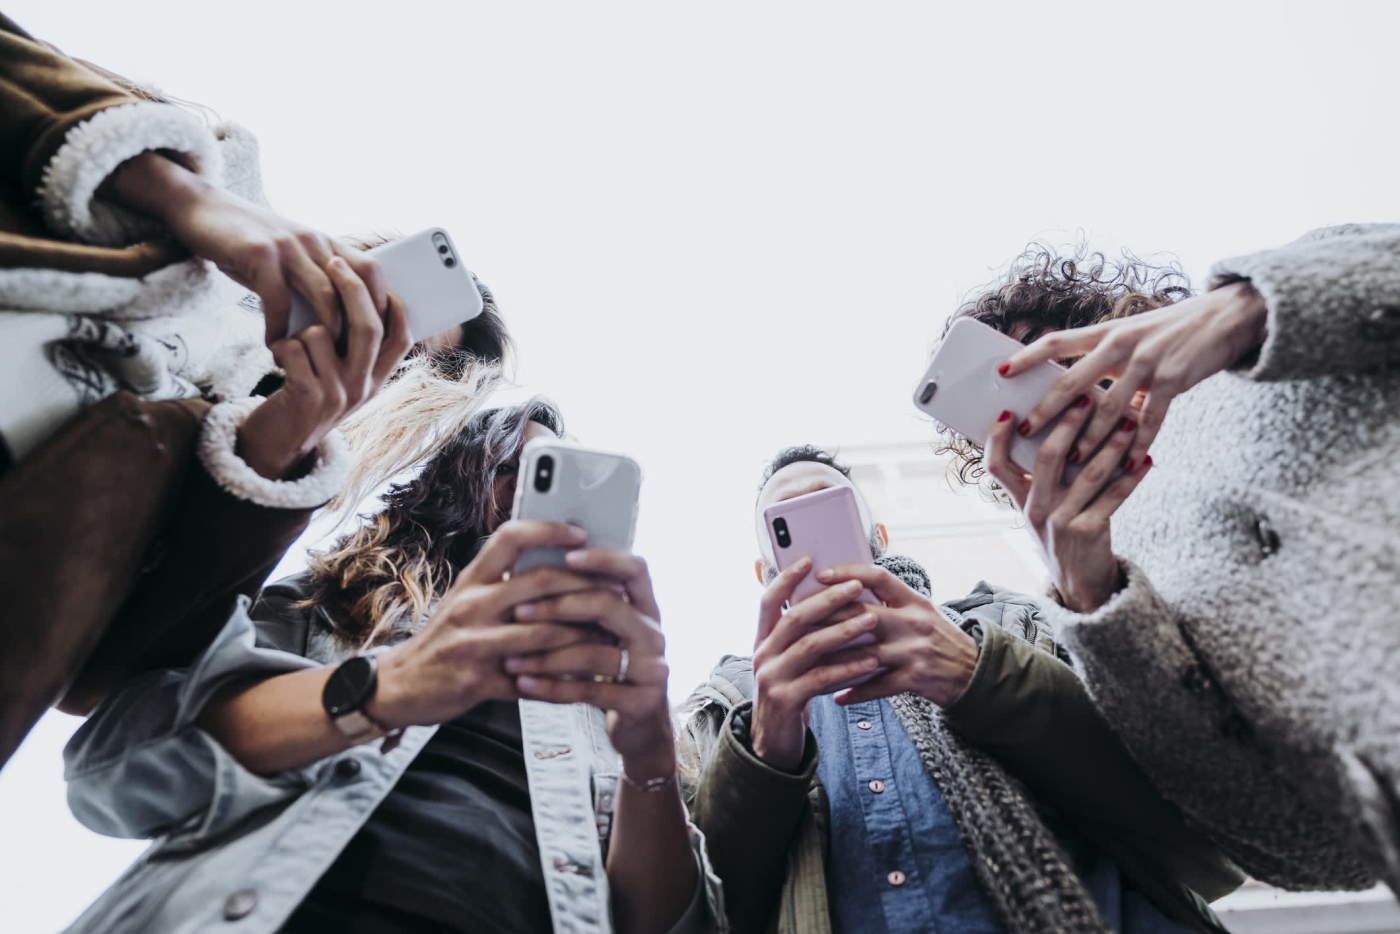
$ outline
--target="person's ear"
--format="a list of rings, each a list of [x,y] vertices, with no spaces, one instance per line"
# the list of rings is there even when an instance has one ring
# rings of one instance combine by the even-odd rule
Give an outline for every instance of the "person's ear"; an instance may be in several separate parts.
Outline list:
[[[764,564],[762,559],[757,559],[754,564],[754,568],[757,580],[761,585],[765,584],[764,577]]]
[[[876,523],[876,530],[877,536],[881,544],[881,549],[887,549],[889,545],[889,538],[886,526],[882,523]]]

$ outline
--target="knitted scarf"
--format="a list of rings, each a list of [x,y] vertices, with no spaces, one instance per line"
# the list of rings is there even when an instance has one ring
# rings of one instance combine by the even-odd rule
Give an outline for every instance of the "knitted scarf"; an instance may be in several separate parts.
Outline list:
[[[961,741],[943,722],[936,706],[920,696],[908,693],[887,698],[918,751],[926,769],[945,800],[982,887],[1009,934],[1039,934],[1043,931],[1108,934],[1111,930],[1059,844],[1028,801],[1023,787],[993,758]],[[905,556],[889,555],[876,561],[927,598],[930,594],[930,579],[922,566]]]

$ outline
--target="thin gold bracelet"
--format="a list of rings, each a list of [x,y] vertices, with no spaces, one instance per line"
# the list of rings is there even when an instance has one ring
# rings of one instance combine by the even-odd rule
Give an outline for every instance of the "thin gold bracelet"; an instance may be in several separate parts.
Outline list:
[[[677,780],[677,773],[673,771],[670,775],[651,778],[639,783],[626,774],[625,770],[619,769],[619,775],[620,779],[636,790],[643,793],[652,793],[661,791]]]

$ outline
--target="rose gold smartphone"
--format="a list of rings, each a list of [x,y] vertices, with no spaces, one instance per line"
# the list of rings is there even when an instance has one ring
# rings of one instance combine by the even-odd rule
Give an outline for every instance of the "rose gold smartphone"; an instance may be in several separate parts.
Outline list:
[[[863,526],[853,491],[847,486],[838,486],[795,497],[767,507],[764,511],[764,519],[777,568],[784,570],[803,557],[812,557],[813,568],[796,587],[790,602],[795,604],[826,589],[814,576],[818,571],[838,565],[855,564],[874,565],[868,531]],[[866,674],[830,689],[831,693],[869,681],[886,670],[878,668]],[[874,633],[864,633],[841,648],[848,648],[876,642]],[[878,605],[880,601],[866,588],[857,599],[861,602]]]

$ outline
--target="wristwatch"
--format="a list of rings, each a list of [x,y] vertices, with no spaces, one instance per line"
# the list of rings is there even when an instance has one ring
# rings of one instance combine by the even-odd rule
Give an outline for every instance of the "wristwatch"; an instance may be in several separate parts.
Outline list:
[[[323,707],[337,729],[353,744],[361,744],[385,735],[390,731],[366,714],[363,708],[375,694],[377,686],[377,663],[372,655],[362,655],[348,659],[336,668],[326,683],[322,696]]]

